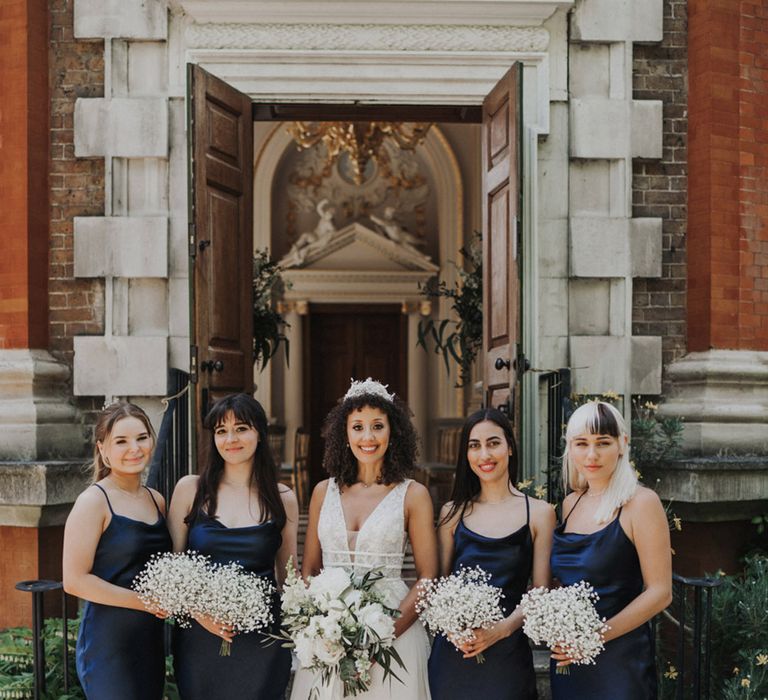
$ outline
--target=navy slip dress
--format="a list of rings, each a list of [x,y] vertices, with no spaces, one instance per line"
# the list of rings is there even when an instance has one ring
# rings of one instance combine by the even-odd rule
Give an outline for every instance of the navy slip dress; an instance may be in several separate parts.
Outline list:
[[[193,621],[190,629],[176,628],[174,635],[174,663],[176,680],[182,700],[282,700],[289,680],[291,661],[290,650],[282,648],[280,642],[267,640],[262,632],[239,634],[233,638],[230,656],[219,656],[222,639],[212,634]],[[200,512],[189,528],[187,548],[208,556],[216,563],[238,562],[243,568],[267,579],[274,585],[275,558],[282,542],[281,531],[273,520],[257,525],[229,529],[216,519]],[[279,631],[280,612],[279,600],[276,594],[273,606],[274,623],[271,632]]]
[[[159,700],[163,697],[165,670],[163,636],[164,622],[150,613],[90,602],[85,602],[76,647],[76,665],[79,679],[88,700]],[[147,490],[157,509],[159,519],[151,524],[114,513],[105,489],[95,484],[104,493],[111,515],[111,521],[99,539],[91,573],[112,584],[130,589],[134,578],[154,554],[170,551],[172,546],[165,520],[151,492]]]
[[[462,653],[442,635],[435,637],[429,662],[429,681],[432,700],[465,700],[469,698],[483,698],[487,700],[534,700],[537,696],[531,649],[522,629],[518,629],[509,637],[501,640],[484,651],[485,662],[479,665],[475,658],[464,659]],[[457,525],[454,535],[454,559],[452,572],[456,572],[462,565],[469,568],[479,566],[491,575],[490,583],[503,589],[502,606],[506,617],[515,609],[526,590],[531,576],[533,563],[533,543],[530,527],[530,512],[528,499],[526,495],[526,524],[516,531],[502,538],[486,537],[469,529],[461,519]]]
[[[583,580],[591,584],[600,597],[595,606],[601,617],[609,619],[623,609],[643,591],[643,580],[636,548],[620,525],[621,507],[615,519],[602,529],[590,534],[568,533],[564,532],[568,517],[578,503],[578,499],[561,525],[555,530],[551,558],[552,576],[565,585],[571,585]],[[552,660],[550,671],[553,700],[656,700],[657,692],[654,647],[649,622],[605,644],[605,649],[596,659],[596,665],[571,664],[569,674],[557,674]]]

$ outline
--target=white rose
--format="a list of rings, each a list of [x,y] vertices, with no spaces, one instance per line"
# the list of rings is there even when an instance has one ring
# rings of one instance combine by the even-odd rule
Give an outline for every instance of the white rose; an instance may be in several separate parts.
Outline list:
[[[393,618],[384,612],[382,606],[374,603],[364,606],[359,613],[359,618],[362,624],[373,632],[380,640],[385,641],[394,637],[394,622]]]
[[[307,668],[311,667],[314,663],[314,648],[315,644],[311,638],[303,634],[299,634],[294,641],[296,654],[300,665]]]
[[[310,594],[318,600],[318,604],[322,607],[323,602],[327,605],[328,600],[334,600],[340,598],[342,593],[350,586],[350,577],[343,568],[329,568],[322,571],[317,575],[311,578],[308,589]]]
[[[360,590],[352,588],[343,596],[343,602],[350,607],[355,607],[360,605],[362,597],[362,593]]]
[[[344,657],[344,647],[338,642],[321,639],[317,639],[314,651],[315,655],[319,661],[329,666],[334,666]]]
[[[321,636],[329,640],[336,641],[341,640],[342,632],[340,624],[341,615],[335,612],[331,611],[319,624]]]

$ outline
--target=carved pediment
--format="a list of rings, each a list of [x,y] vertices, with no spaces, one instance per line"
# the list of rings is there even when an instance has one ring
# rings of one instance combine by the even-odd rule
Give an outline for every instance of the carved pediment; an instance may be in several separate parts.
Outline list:
[[[302,260],[298,262],[289,255],[280,264],[287,269],[359,272],[363,271],[382,272],[393,272],[410,271],[434,274],[440,269],[429,258],[410,246],[395,242],[359,222],[355,222],[335,232],[320,246],[310,246]]]

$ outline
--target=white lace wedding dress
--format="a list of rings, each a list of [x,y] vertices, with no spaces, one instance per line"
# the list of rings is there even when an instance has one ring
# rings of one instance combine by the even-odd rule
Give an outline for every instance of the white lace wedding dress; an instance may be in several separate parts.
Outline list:
[[[357,533],[347,531],[337,482],[330,478],[318,522],[318,535],[321,545],[324,568],[341,567],[359,574],[376,567],[382,568],[386,578],[377,584],[385,596],[388,605],[396,608],[409,591],[401,576],[406,539],[404,524],[404,499],[410,480],[399,483],[378,504]],[[383,669],[377,663],[372,670],[372,681],[369,691],[355,697],[367,700],[430,700],[427,672],[427,665],[430,649],[429,639],[423,625],[418,620],[395,641],[395,647],[406,667],[402,669],[393,663],[395,672],[402,682],[390,677],[383,681]],[[329,686],[323,685],[314,672],[308,669],[299,668],[294,679],[291,700],[307,700],[316,688],[320,700],[340,700],[343,696],[341,684],[337,680]]]

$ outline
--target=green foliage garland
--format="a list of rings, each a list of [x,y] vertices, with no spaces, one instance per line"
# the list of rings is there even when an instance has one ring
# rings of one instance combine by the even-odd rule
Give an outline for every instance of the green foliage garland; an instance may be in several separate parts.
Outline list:
[[[280,267],[270,256],[268,250],[262,249],[255,252],[253,263],[253,317],[254,359],[263,371],[272,357],[277,353],[281,342],[284,346],[287,364],[289,351],[289,342],[283,331],[288,325],[283,317],[274,307],[273,296],[284,288]]]

